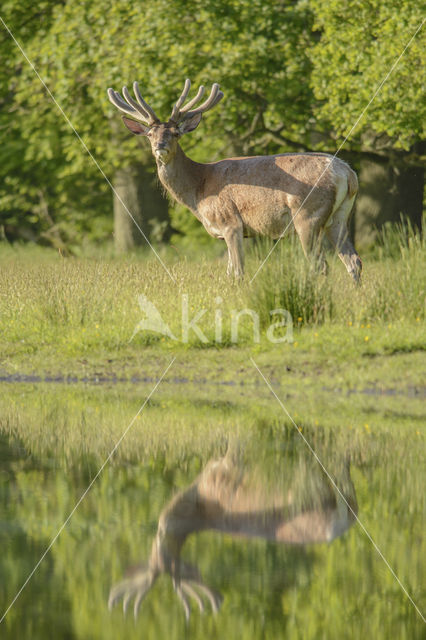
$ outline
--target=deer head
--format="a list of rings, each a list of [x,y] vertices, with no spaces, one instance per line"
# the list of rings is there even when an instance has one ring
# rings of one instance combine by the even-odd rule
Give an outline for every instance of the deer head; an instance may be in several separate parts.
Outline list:
[[[133,85],[136,101],[131,97],[127,87],[123,87],[121,95],[109,87],[108,96],[112,104],[125,113],[130,115],[133,119],[123,116],[123,121],[127,128],[134,134],[147,136],[151,144],[153,155],[160,164],[167,164],[172,160],[176,153],[179,138],[184,134],[194,130],[200,122],[203,114],[217,104],[222,98],[224,94],[220,91],[217,83],[213,84],[209,97],[200,105],[194,109],[193,108],[206,92],[204,86],[200,86],[196,96],[185,105],[183,104],[187,98],[191,85],[190,79],[186,79],[183,91],[177,101],[167,122],[161,122],[153,110],[141,96],[137,81]]]

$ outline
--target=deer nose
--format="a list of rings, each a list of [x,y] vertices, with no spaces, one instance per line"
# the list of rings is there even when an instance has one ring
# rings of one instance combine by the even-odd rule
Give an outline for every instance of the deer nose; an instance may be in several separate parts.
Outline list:
[[[155,150],[155,154],[158,159],[162,161],[166,160],[169,154],[169,151],[165,144],[161,144],[157,146]]]

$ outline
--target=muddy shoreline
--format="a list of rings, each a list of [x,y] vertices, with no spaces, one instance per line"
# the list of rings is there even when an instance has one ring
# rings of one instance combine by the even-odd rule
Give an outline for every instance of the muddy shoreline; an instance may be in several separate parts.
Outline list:
[[[161,378],[153,376],[135,376],[127,377],[95,375],[78,377],[72,376],[25,374],[16,373],[0,375],[0,383],[11,384],[49,384],[76,385],[80,384],[97,386],[108,385],[129,385],[157,383]],[[410,386],[403,388],[392,387],[388,388],[369,387],[348,389],[337,387],[323,386],[318,388],[319,392],[346,394],[344,395],[358,394],[379,396],[426,397],[426,386]],[[213,387],[228,386],[242,387],[261,386],[261,381],[252,381],[248,382],[228,380],[220,381],[213,381],[206,378],[199,378],[196,382],[186,377],[175,377],[166,378],[163,383],[171,385],[193,385],[202,386],[209,385]],[[276,380],[271,379],[271,383],[275,386],[280,387],[285,386]]]

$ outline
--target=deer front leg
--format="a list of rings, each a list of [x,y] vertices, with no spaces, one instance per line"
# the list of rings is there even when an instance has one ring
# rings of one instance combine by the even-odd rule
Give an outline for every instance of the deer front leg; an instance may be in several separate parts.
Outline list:
[[[228,247],[228,258],[227,271],[227,275],[229,278],[232,274],[233,266],[232,268],[232,263],[231,254]]]
[[[203,225],[208,233],[214,237],[225,240],[228,251],[228,256],[227,275],[231,276],[233,271],[236,278],[242,278],[244,270],[243,247],[243,224],[236,206],[232,203],[222,203],[221,201],[215,210],[211,211],[205,209],[200,212]]]
[[[223,236],[227,245],[228,251],[228,261],[227,274],[228,276],[232,275],[232,270],[237,279],[242,278],[244,271],[243,242],[243,228],[241,224],[241,225],[229,227],[224,231]]]

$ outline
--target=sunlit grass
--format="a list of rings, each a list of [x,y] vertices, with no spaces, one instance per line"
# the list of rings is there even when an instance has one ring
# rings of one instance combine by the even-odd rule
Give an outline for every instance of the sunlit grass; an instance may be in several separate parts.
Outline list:
[[[13,360],[50,350],[65,358],[80,357],[96,352],[117,355],[129,348],[136,349],[152,345],[164,349],[221,348],[233,345],[270,347],[268,328],[281,319],[271,314],[275,308],[290,311],[295,332],[294,342],[286,346],[344,343],[364,352],[418,351],[424,344],[424,332],[426,281],[426,260],[425,241],[411,229],[386,230],[376,254],[365,257],[362,287],[355,287],[337,257],[330,255],[330,275],[326,277],[317,274],[304,258],[298,242],[291,238],[280,243],[251,284],[250,280],[269,250],[269,244],[247,245],[246,280],[239,284],[226,277],[226,257],[202,256],[186,260],[169,249],[163,249],[162,258],[173,278],[169,276],[152,254],[133,254],[125,258],[64,258],[50,251],[0,247],[0,347],[3,358]],[[137,329],[145,315],[138,298],[141,294],[153,303],[176,339],[151,331]],[[190,321],[198,315],[199,332],[189,329],[187,337],[184,332],[184,313]],[[287,326],[275,331],[274,337],[286,336]],[[259,338],[254,329],[256,322],[250,314],[259,320]]]
[[[329,254],[330,274],[326,277],[317,274],[304,258],[298,240],[294,238],[275,247],[266,263],[247,292],[248,299],[255,308],[271,309],[282,306],[290,311],[294,319],[306,325],[319,325],[327,323],[355,325],[404,321],[423,321],[425,317],[426,279],[426,242],[423,235],[414,232],[410,226],[386,226],[375,252],[365,257],[361,287],[354,287],[343,265],[334,254]],[[268,255],[268,244],[264,243],[261,251],[256,251],[256,258],[260,263],[263,255]]]

